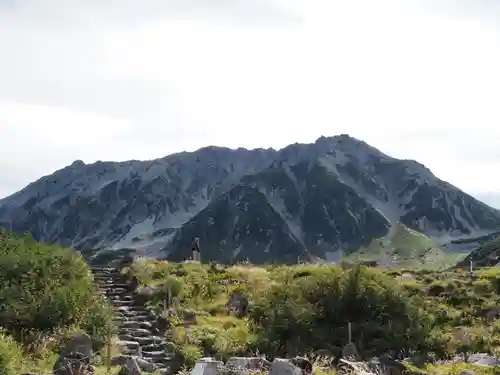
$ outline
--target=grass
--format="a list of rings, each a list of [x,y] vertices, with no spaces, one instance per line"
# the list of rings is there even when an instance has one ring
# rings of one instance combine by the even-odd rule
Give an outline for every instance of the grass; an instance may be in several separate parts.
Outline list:
[[[397,224],[392,237],[389,241],[384,241],[384,238],[376,239],[371,242],[366,248],[363,248],[346,257],[345,261],[374,261],[382,265],[387,263],[394,267],[441,269],[449,268],[465,257],[465,255],[443,251],[432,239],[401,224]]]
[[[445,271],[404,269],[375,270],[371,269],[345,270],[335,266],[304,265],[298,266],[267,266],[257,267],[245,264],[232,266],[189,264],[172,264],[165,261],[141,260],[123,271],[126,275],[137,277],[142,285],[153,287],[157,291],[147,305],[157,313],[166,315],[174,326],[171,345],[186,366],[190,366],[200,357],[210,355],[224,360],[231,356],[265,353],[270,357],[294,354],[292,348],[302,346],[308,350],[331,349],[330,344],[341,345],[346,339],[346,319],[353,321],[353,333],[362,352],[367,356],[407,345],[410,351],[421,353],[431,350],[437,358],[448,359],[458,354],[478,352],[496,353],[500,347],[500,321],[488,316],[488,312],[500,304],[500,270],[493,268],[479,270],[473,279],[467,271],[459,269]],[[238,318],[228,313],[226,304],[232,292],[244,295],[251,305],[249,316]],[[421,370],[428,374],[448,374],[471,365],[445,363],[441,364],[429,364]],[[196,315],[196,321],[188,325],[183,322],[181,310],[187,310]],[[414,335],[409,342],[404,340],[404,335]],[[475,370],[475,374],[490,373],[486,370]],[[351,312],[356,311],[360,315],[357,320]],[[349,304],[356,306],[355,310],[349,309]],[[377,313],[372,312],[374,306],[378,309]],[[383,324],[388,324],[389,329],[383,328]],[[398,338],[398,328],[402,336]]]

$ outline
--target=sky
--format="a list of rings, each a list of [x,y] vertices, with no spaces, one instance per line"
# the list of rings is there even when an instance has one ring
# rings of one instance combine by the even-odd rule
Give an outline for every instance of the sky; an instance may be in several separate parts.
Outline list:
[[[87,163],[102,160],[150,159],[209,145],[233,147],[282,147],[293,142],[312,142],[319,137],[348,133],[395,157],[416,160],[426,165],[437,176],[474,195],[500,207],[500,110],[500,2],[496,0],[379,0],[79,0],[0,0],[0,197],[11,194],[38,178],[80,159]]]

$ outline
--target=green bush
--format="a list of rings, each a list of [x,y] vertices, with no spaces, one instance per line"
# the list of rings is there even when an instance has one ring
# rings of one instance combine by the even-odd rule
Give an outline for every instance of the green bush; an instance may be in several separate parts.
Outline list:
[[[18,236],[4,230],[0,230],[0,326],[5,328],[18,339],[33,331],[47,333],[51,333],[61,328],[73,326],[81,326],[95,339],[97,345],[102,345],[104,338],[112,328],[112,317],[110,309],[101,297],[97,295],[97,290],[92,282],[87,265],[81,256],[75,252],[55,245],[37,243],[29,235]]]
[[[16,375],[16,365],[19,360],[21,356],[21,351],[17,343],[11,337],[7,335],[4,331],[0,330],[0,375]]]
[[[337,268],[320,268],[308,274],[301,271],[302,277],[275,284],[254,303],[251,314],[258,337],[256,344],[260,350],[275,355],[294,355],[317,349],[333,349],[348,342],[348,322],[352,323],[353,340],[360,343],[364,352],[376,355],[395,350],[425,349],[427,345],[426,339],[430,331],[431,318],[420,309],[415,298],[411,298],[393,279],[385,276],[380,272],[360,267],[347,270]]]

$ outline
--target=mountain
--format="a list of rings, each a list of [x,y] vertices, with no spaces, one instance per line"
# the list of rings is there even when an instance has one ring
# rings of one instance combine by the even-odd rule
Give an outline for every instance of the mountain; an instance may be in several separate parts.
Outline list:
[[[483,202],[495,208],[500,209],[500,193],[495,193],[489,192],[491,193],[485,193],[479,194],[475,197],[477,198]]]
[[[472,261],[474,269],[485,267],[492,267],[500,265],[500,232],[494,232],[492,234],[478,238],[476,242],[477,246],[474,249],[468,256],[457,264],[457,267],[469,269],[471,260]]]
[[[361,141],[345,135],[326,138],[322,137],[312,144],[292,144],[280,150],[268,149],[253,150],[206,147],[194,152],[184,152],[151,161],[101,162],[87,165],[80,161],[39,180],[0,202],[0,225],[18,232],[30,231],[37,240],[56,242],[82,250],[132,248],[146,254],[177,260],[188,258],[192,239],[199,236],[203,259],[229,262],[248,259],[256,263],[273,261],[286,262],[316,259],[337,260],[341,255],[369,249],[378,241],[382,247],[391,248],[399,228],[426,238],[438,245],[454,239],[485,234],[500,229],[500,211],[493,209],[433,175],[426,167],[414,161],[395,159]]]

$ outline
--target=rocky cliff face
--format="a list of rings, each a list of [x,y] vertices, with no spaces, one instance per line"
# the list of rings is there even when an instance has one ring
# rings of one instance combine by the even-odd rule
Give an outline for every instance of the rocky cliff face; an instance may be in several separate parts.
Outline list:
[[[0,201],[0,225],[19,232],[30,231],[36,239],[68,245],[84,250],[95,248],[132,248],[158,256],[180,259],[188,257],[193,237],[200,237],[203,258],[223,261],[249,260],[253,262],[284,261],[295,262],[299,259],[324,258],[334,259],[342,252],[352,252],[378,238],[390,239],[392,227],[397,223],[433,237],[444,238],[483,234],[500,228],[500,213],[436,177],[425,167],[414,161],[394,159],[356,139],[344,135],[330,138],[322,137],[313,144],[293,144],[281,150],[254,150],[207,147],[191,153],[182,153],[151,161],[99,162],[89,165],[77,162],[31,184],[19,192]]]

